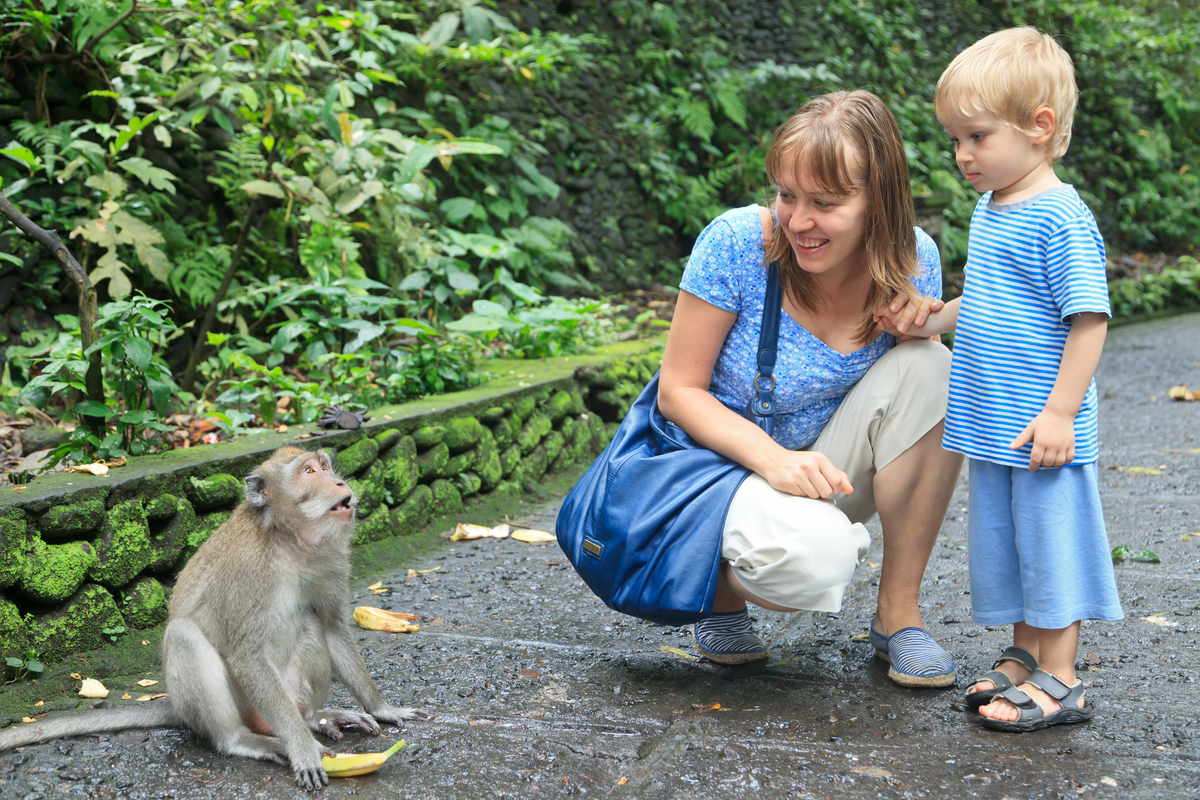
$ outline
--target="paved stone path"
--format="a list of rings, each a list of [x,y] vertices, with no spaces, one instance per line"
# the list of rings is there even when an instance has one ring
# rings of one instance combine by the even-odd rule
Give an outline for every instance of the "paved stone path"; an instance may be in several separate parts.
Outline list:
[[[370,668],[392,700],[426,707],[438,716],[402,731],[410,745],[375,775],[332,782],[327,797],[506,798],[581,795],[622,798],[756,797],[845,798],[1072,797],[1171,798],[1200,796],[1200,750],[1197,646],[1200,604],[1200,404],[1167,401],[1168,387],[1187,381],[1200,387],[1200,314],[1111,331],[1098,378],[1101,394],[1102,488],[1112,544],[1156,551],[1162,564],[1123,562],[1116,569],[1127,618],[1119,623],[1084,623],[1079,663],[1099,712],[1090,724],[1023,735],[986,732],[960,702],[969,676],[987,669],[1010,634],[972,625],[967,589],[965,474],[959,485],[926,576],[921,608],[929,628],[959,662],[960,679],[954,689],[914,691],[895,687],[860,635],[870,620],[880,557],[878,534],[842,614],[756,614],[773,650],[767,663],[726,669],[694,658],[687,630],[656,626],[618,615],[592,597],[554,545],[488,540],[447,545],[387,575],[366,575],[355,581],[356,602],[428,615],[419,634],[402,636],[362,632],[359,638]],[[283,767],[216,756],[185,731],[151,731],[52,743],[0,756],[0,798],[79,796],[176,797],[291,797],[300,794]],[[523,511],[522,524],[553,531],[557,502]],[[384,743],[349,733],[340,750],[381,750]],[[374,598],[364,587],[380,577],[392,593]]]

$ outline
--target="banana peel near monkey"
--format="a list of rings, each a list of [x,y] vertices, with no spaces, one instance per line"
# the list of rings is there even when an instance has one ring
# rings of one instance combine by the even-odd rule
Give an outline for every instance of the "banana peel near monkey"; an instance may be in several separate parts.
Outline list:
[[[327,774],[331,777],[352,777],[369,773],[378,769],[395,753],[405,746],[405,740],[401,739],[383,752],[360,754],[352,754],[340,753],[333,756],[325,756],[322,760],[322,764]]]
[[[342,738],[341,727],[354,726],[371,735],[381,734],[381,723],[401,726],[405,720],[431,718],[427,712],[388,704],[369,674],[356,646],[344,611],[349,605],[349,553],[358,498],[333,468],[331,455],[323,450],[311,452],[292,446],[280,448],[245,479],[245,500],[184,566],[172,593],[163,641],[163,672],[170,695],[155,703],[43,719],[0,732],[0,751],[57,738],[138,728],[186,727],[208,741],[217,752],[290,765],[299,787],[314,791],[329,783],[322,757],[336,755],[314,733],[336,742]],[[333,678],[342,682],[366,711],[324,708]]]

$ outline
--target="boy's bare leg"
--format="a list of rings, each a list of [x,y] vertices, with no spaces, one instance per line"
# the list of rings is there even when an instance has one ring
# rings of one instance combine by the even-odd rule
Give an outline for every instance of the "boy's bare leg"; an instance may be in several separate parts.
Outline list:
[[[1035,659],[1039,659],[1040,630],[1032,627],[1023,622],[1017,622],[1014,626],[1013,644],[1028,651]],[[1019,662],[1007,660],[998,665],[995,669],[1007,675],[1015,686],[1019,686],[1031,676],[1032,672]],[[967,695],[978,691],[994,689],[994,685],[991,681],[982,680],[968,688]]]
[[[1038,649],[1035,653],[1039,660],[1039,667],[1063,681],[1068,687],[1076,684],[1075,663],[1080,625],[1078,621],[1063,629],[1031,629],[1038,633]],[[989,718],[1015,722],[1019,717],[1019,709],[1003,697],[997,696],[989,704],[979,707],[980,714]],[[1019,686],[1047,715],[1063,708],[1060,703],[1033,685],[1025,683]],[[1084,700],[1081,695],[1077,706],[1083,708]]]

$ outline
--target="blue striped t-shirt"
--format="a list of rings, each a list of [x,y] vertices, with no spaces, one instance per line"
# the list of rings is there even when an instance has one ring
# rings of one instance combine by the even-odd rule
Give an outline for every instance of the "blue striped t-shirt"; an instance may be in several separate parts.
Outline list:
[[[1106,281],[1104,244],[1092,214],[1072,186],[1061,186],[1013,204],[995,204],[989,191],[980,199],[972,216],[964,288],[954,341],[949,403],[942,446],[969,457],[1012,466],[1028,467],[1032,442],[1017,450],[1009,450],[1009,445],[1044,408],[1056,380],[1070,325],[1068,316],[1083,312],[1111,314]],[[1075,465],[1098,460],[1098,402],[1094,379],[1075,418]]]

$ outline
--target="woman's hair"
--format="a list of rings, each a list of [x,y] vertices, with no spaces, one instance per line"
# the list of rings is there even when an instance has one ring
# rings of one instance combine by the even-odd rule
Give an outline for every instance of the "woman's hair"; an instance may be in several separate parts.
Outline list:
[[[805,187],[840,198],[862,191],[866,199],[864,226],[865,266],[873,280],[855,336],[862,345],[868,343],[875,328],[871,312],[900,293],[914,295],[912,278],[917,272],[915,216],[905,149],[895,119],[880,98],[868,91],[839,91],[811,99],[777,129],[766,157],[766,169],[770,180],[778,186],[785,177],[802,183]],[[776,223],[766,254],[767,262],[779,261],[783,287],[795,303],[816,312],[826,302],[811,276],[800,268],[786,232]],[[789,167],[794,174],[783,175]]]
[[[996,32],[976,42],[956,56],[939,79],[935,94],[935,113],[942,122],[954,114],[967,116],[985,110],[1001,121],[1031,137],[1039,132],[1032,125],[1037,108],[1048,107],[1055,113],[1055,130],[1048,144],[1048,154],[1056,161],[1065,154],[1069,145],[1078,92],[1071,58],[1053,37],[1028,25]]]

